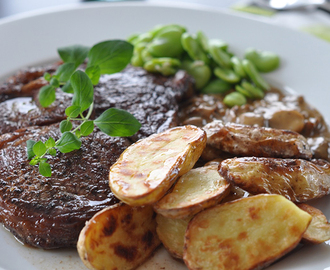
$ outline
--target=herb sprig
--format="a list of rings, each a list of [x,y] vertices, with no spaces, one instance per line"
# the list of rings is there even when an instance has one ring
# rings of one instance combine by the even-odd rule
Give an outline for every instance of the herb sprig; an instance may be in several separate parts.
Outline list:
[[[62,91],[73,94],[72,99],[72,104],[65,109],[66,118],[60,124],[61,137],[56,141],[51,136],[46,142],[29,140],[27,142],[27,155],[31,165],[38,165],[40,174],[46,177],[50,177],[52,173],[50,164],[48,163],[47,155],[55,156],[57,152],[66,153],[80,149],[82,143],[80,138],[91,134],[96,126],[103,132],[110,136],[132,136],[139,130],[141,125],[135,117],[126,111],[114,108],[110,108],[102,113],[100,116],[93,120],[90,119],[93,110],[94,100],[94,85],[98,84],[101,74],[112,74],[120,71],[125,68],[130,61],[133,53],[133,47],[130,43],[120,40],[111,40],[98,43],[91,48],[78,45],[67,47],[59,48],[58,52],[63,62],[58,68],[54,74],[45,73],[44,77],[49,83],[41,88],[39,92],[39,102],[44,108],[49,106],[56,100],[56,89],[60,87]],[[88,58],[87,66],[84,72],[78,68],[86,59]]]

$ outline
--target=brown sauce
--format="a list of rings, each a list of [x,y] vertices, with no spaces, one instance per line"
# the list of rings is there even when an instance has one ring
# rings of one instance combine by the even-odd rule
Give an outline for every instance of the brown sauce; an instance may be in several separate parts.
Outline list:
[[[228,107],[224,104],[222,95],[211,95],[201,94],[193,97],[183,103],[179,113],[181,124],[192,124],[201,127],[210,122],[216,119],[234,123],[283,129],[297,132],[305,136],[314,153],[314,158],[321,158],[330,161],[330,152],[329,148],[330,142],[330,134],[329,129],[322,115],[313,107],[306,102],[303,96],[298,95],[286,94],[277,89],[273,88],[260,100],[251,101],[245,105],[241,106]]]

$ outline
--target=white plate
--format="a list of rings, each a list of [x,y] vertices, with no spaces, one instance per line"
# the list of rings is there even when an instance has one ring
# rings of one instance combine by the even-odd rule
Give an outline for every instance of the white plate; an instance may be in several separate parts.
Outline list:
[[[0,79],[25,66],[48,61],[57,57],[56,48],[63,46],[75,44],[92,45],[105,39],[125,38],[132,33],[145,31],[157,24],[176,23],[185,25],[191,33],[202,30],[211,38],[220,38],[228,42],[235,53],[242,55],[245,49],[252,46],[261,49],[277,52],[282,58],[282,65],[280,69],[266,76],[272,83],[285,88],[289,88],[305,96],[307,100],[321,111],[325,117],[329,118],[330,84],[329,78],[330,64],[330,45],[306,34],[243,17],[232,13],[198,6],[189,7],[185,5],[165,6],[161,4],[135,3],[130,3],[90,4],[77,5],[63,9],[58,9],[0,20]],[[15,240],[11,234],[0,227],[0,269],[11,270],[85,269],[75,251],[70,250],[44,251],[23,246]],[[330,245],[325,243],[318,246],[302,248],[269,268],[273,270],[285,269],[314,270],[322,270],[330,267]],[[174,260],[162,249],[157,252],[155,256],[138,269],[186,269],[181,262]],[[330,218],[330,206],[328,197],[315,202],[316,206],[322,209],[325,214]]]

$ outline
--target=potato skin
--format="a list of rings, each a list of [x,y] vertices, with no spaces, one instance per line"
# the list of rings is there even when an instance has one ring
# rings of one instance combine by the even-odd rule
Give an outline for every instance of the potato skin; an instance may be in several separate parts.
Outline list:
[[[190,170],[199,158],[205,147],[206,143],[206,133],[201,129],[194,126],[182,126],[169,129],[161,133],[155,134],[139,141],[127,148],[121,155],[115,164],[110,168],[109,179],[110,187],[115,196],[125,203],[134,206],[153,204],[165,195],[177,178]]]
[[[94,270],[129,270],[134,269],[147,260],[154,250],[159,246],[160,242],[156,232],[156,225],[155,214],[150,206],[142,207],[133,207],[120,203],[104,209],[96,214],[91,220],[87,222],[80,234],[77,245],[77,249],[80,257],[87,268]]]
[[[305,243],[310,244],[320,244],[326,241],[330,240],[330,224],[327,219],[325,215],[318,209],[314,207],[307,204],[302,203],[297,205],[300,209],[304,210],[312,216],[312,221],[303,235],[303,239],[301,240]]]
[[[204,270],[212,269],[227,270],[245,270],[260,269],[268,265],[290,251],[299,243],[311,220],[311,216],[300,209],[293,203],[279,195],[272,195],[262,194],[218,205],[200,212],[189,222],[185,237],[184,253],[183,258],[189,269]]]
[[[322,197],[330,193],[330,163],[324,160],[313,160],[309,161],[301,159],[290,159],[251,157],[244,157],[242,158],[235,158],[224,160],[219,167],[219,173],[228,181],[234,185],[236,185],[252,194],[259,194],[263,193],[272,194],[279,194],[294,202],[300,203],[313,199]]]
[[[224,178],[220,176],[217,170],[219,166],[215,165],[211,165],[207,166],[194,168],[179,178],[172,188],[170,192],[165,195],[161,200],[154,204],[154,210],[158,213],[169,218],[183,218],[194,215],[202,210],[217,204],[230,192],[230,185]]]
[[[229,153],[233,155],[242,156],[274,157],[287,158],[296,158],[311,159],[313,155],[306,138],[298,133],[286,130],[282,130],[273,128],[258,127],[233,123],[224,123],[219,120],[215,120],[203,127],[207,134],[207,146]]]

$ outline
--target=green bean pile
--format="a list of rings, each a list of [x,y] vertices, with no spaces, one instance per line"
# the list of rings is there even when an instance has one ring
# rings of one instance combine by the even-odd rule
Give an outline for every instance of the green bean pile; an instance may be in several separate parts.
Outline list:
[[[188,33],[186,28],[180,25],[174,24],[157,26],[146,33],[136,34],[128,38],[128,41],[134,45],[134,51],[131,63],[132,65],[142,67],[150,72],[160,73],[166,76],[172,75],[180,69],[186,70],[195,80],[195,86],[201,93],[210,94],[221,94],[225,95],[223,101],[228,107],[238,106],[246,104],[248,99],[263,99],[265,92],[271,88],[260,73],[273,71],[280,65],[280,57],[273,52],[261,51],[251,48],[247,49],[242,60],[229,51],[229,45],[225,42],[219,39],[208,39],[202,31],[198,31],[195,35]]]

